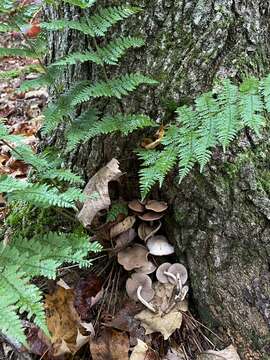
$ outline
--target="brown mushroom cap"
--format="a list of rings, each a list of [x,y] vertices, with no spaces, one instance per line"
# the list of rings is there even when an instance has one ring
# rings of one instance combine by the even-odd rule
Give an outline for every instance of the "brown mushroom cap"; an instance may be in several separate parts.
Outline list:
[[[144,205],[138,200],[135,199],[131,201],[128,204],[129,209],[130,209],[135,212],[139,213],[143,213],[145,209]]]
[[[156,272],[156,276],[159,282],[162,283],[168,283],[169,281],[168,277],[164,274],[164,271],[167,272],[169,268],[172,264],[167,262],[162,264],[158,267],[158,268]]]
[[[145,242],[159,230],[161,226],[161,222],[158,222],[157,226],[151,226],[147,223],[145,222],[143,222],[139,225],[138,230],[138,234],[141,240],[145,241]]]
[[[123,266],[125,270],[129,271],[134,269],[136,268],[140,268],[147,264],[148,263],[148,259],[147,259],[149,252],[145,247],[139,244],[135,244],[134,246],[128,247],[120,251],[117,256],[118,262]]]
[[[150,301],[153,299],[154,295],[154,291],[152,288],[152,283],[151,278],[147,275],[145,274],[135,273],[127,280],[126,285],[126,289],[128,296],[132,299],[136,301],[138,300],[137,294],[137,290],[139,286],[142,286],[141,294],[142,298],[146,300],[146,301]]]
[[[128,230],[119,235],[116,239],[116,244],[115,249],[118,250],[119,250],[129,245],[135,238],[137,234],[133,228],[132,228]]]
[[[136,273],[149,274],[153,273],[156,269],[157,268],[154,264],[153,262],[149,261],[148,262],[148,263],[141,267],[136,269],[135,270]]]
[[[178,272],[183,286],[185,284],[188,278],[188,274],[186,269],[185,266],[179,263],[175,263],[169,267],[168,272],[174,274],[176,277]],[[173,279],[169,278],[168,278],[170,283],[174,284]]]
[[[170,244],[169,243],[166,237],[162,235],[155,235],[148,240],[147,245],[148,248],[150,252],[150,254],[158,256],[169,255],[173,253],[174,253],[174,247]]]
[[[162,213],[158,213],[151,211],[150,211],[142,215],[137,216],[142,220],[145,221],[153,221],[158,220],[164,216],[164,214]]]
[[[159,213],[165,211],[168,207],[167,203],[162,201],[152,200],[148,200],[145,206],[145,207],[148,211],[149,210]]]

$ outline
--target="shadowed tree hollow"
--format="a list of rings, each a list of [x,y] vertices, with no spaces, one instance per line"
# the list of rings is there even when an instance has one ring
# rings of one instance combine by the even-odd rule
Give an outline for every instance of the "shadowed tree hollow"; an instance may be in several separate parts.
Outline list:
[[[176,247],[178,258],[188,266],[192,301],[203,323],[223,337],[230,336],[245,348],[249,345],[263,358],[269,358],[270,350],[270,277],[269,266],[270,244],[270,186],[269,133],[267,129],[260,138],[249,131],[243,132],[224,155],[220,149],[216,149],[213,159],[202,174],[196,169],[179,185],[176,180],[176,172],[171,172],[159,193],[160,197],[169,202],[171,211],[166,220],[167,231]],[[150,75],[160,82],[158,86],[141,89],[122,101],[122,107],[127,111],[143,113],[165,123],[173,117],[177,106],[191,103],[197,95],[212,88],[217,79],[228,77],[237,82],[245,78],[247,74],[261,77],[269,72],[270,54],[270,0],[209,0],[175,1],[171,0],[139,1],[129,3],[143,7],[143,12],[127,21],[121,29],[115,28],[116,33],[144,36],[146,45],[143,49],[131,51],[118,70],[107,68],[108,75],[122,70],[137,71]],[[110,137],[96,139],[82,146],[69,157],[74,168],[79,169],[88,177],[113,156],[119,159],[123,171],[127,172],[126,183],[130,193],[136,193],[137,183],[135,166],[139,165],[132,151],[139,144],[142,134],[136,134],[129,138]],[[73,51],[91,48],[91,40],[68,31],[52,34],[50,40],[53,60]],[[84,63],[65,74],[68,85],[75,79],[96,79],[96,66]],[[47,10],[47,18],[60,18],[77,19],[84,15],[65,5],[62,9]],[[120,105],[115,100],[100,105],[104,112]],[[117,1],[100,1],[101,5],[116,5]],[[56,134],[56,142],[61,143],[61,136]]]

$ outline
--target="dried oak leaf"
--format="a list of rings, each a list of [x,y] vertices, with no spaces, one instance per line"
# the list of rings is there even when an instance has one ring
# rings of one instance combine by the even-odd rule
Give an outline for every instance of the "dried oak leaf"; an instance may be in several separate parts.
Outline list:
[[[45,306],[48,328],[52,336],[51,340],[53,347],[53,356],[59,356],[68,353],[75,354],[80,348],[84,344],[89,340],[90,336],[85,336],[81,333],[83,329],[80,318],[73,304],[74,302],[74,291],[71,289],[65,289],[62,287],[57,287],[56,291],[51,295],[47,295],[45,301]]]
[[[91,355],[93,360],[120,360],[118,359],[124,360],[129,360],[128,354],[130,345],[129,346],[129,341],[128,336],[125,332],[121,332],[113,329],[109,329],[105,328],[99,337],[94,339],[90,339],[90,349]]]
[[[234,346],[232,345],[228,346],[228,347],[221,351],[218,351],[210,350],[203,353],[198,356],[197,360],[240,360],[240,358]]]
[[[98,171],[89,181],[86,186],[83,193],[89,197],[85,202],[82,208],[77,217],[84,227],[90,226],[96,214],[101,210],[106,209],[110,206],[111,202],[109,195],[108,185],[110,181],[114,181],[118,179],[122,174],[119,168],[119,163],[116,159],[112,159],[109,163]],[[93,193],[94,194],[98,195],[93,197]]]
[[[140,320],[142,325],[146,331],[146,335],[156,332],[160,332],[163,336],[166,341],[175,330],[180,328],[182,323],[182,311],[187,311],[187,304],[185,301],[179,302],[166,314],[165,312],[170,306],[173,297],[174,285],[168,284],[155,283],[153,286],[155,293],[155,295],[153,299],[150,303],[157,309],[157,313],[153,313],[147,309],[141,312],[135,316],[135,319]]]

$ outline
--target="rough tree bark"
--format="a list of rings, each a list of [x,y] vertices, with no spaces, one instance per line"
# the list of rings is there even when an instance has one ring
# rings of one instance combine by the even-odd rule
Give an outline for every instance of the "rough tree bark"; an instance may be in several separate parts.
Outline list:
[[[191,293],[194,305],[204,323],[224,336],[233,337],[243,348],[243,359],[248,359],[245,353],[248,343],[261,359],[270,357],[270,274],[269,270],[270,242],[270,212],[269,133],[258,139],[248,132],[239,138],[224,156],[217,149],[214,159],[202,175],[195,170],[180,186],[174,181],[174,174],[170,175],[159,195],[170,203],[171,211],[167,219],[167,230],[177,247],[179,259],[187,264],[190,276]],[[210,88],[216,78],[232,76],[237,82],[247,73],[259,76],[269,72],[270,46],[270,0],[133,0],[132,4],[144,7],[144,12],[126,23],[121,29],[124,33],[141,34],[145,37],[147,46],[140,51],[131,52],[121,69],[149,73],[161,83],[153,89],[143,89],[123,102],[127,110],[145,112],[158,119],[171,117],[176,106],[190,101],[198,94]],[[112,137],[95,140],[81,147],[71,158],[74,168],[83,169],[88,177],[102,164],[113,156],[118,157],[124,170],[129,174],[129,187],[134,187],[134,165],[132,152],[137,140],[135,135],[134,141]],[[55,35],[50,39],[54,57],[69,52],[73,48],[89,46],[86,39],[76,39],[71,33],[64,33],[59,37]],[[74,70],[66,75],[69,82],[75,77],[95,78],[95,68],[88,65]],[[53,17],[61,15],[71,18],[78,16],[73,9],[67,8],[48,14]],[[101,1],[102,4],[116,4],[118,1]]]

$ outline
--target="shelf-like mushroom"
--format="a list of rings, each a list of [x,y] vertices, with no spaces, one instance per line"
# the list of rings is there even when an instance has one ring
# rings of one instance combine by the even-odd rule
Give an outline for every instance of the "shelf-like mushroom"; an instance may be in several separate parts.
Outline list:
[[[149,252],[146,247],[143,246],[139,244],[135,244],[134,246],[131,246],[124,249],[119,252],[117,256],[118,262],[123,266],[125,270],[129,271],[137,268],[141,268],[142,267],[148,263],[148,259],[147,259]]]
[[[142,220],[145,221],[149,221],[149,222],[161,219],[164,215],[163,213],[158,213],[151,211],[147,212],[145,214],[137,216]]]
[[[174,253],[174,247],[170,244],[165,236],[161,235],[155,235],[148,240],[147,245],[148,248],[150,252],[150,254],[158,256],[170,255],[170,254]]]
[[[136,213],[143,213],[145,211],[145,207],[139,200],[135,199],[131,201],[128,204],[129,209],[130,209]]]
[[[152,226],[145,222],[143,222],[139,225],[138,230],[138,234],[141,240],[145,241],[145,242],[151,237],[159,230],[161,226],[161,224],[160,220],[156,226]]]
[[[154,200],[148,200],[145,206],[146,209],[149,210],[153,211],[158,213],[163,212],[168,208],[168,206],[166,202]]]
[[[151,278],[147,275],[143,274],[135,273],[127,280],[126,285],[126,289],[128,296],[132,299],[136,301],[139,301],[147,307],[150,311],[155,312],[156,312],[155,308],[150,304],[148,303],[153,299],[154,295],[154,291],[152,288],[152,283]]]
[[[153,273],[156,269],[156,267],[152,261],[148,261],[147,264],[146,264],[140,268],[135,269],[136,273],[149,274]]]

